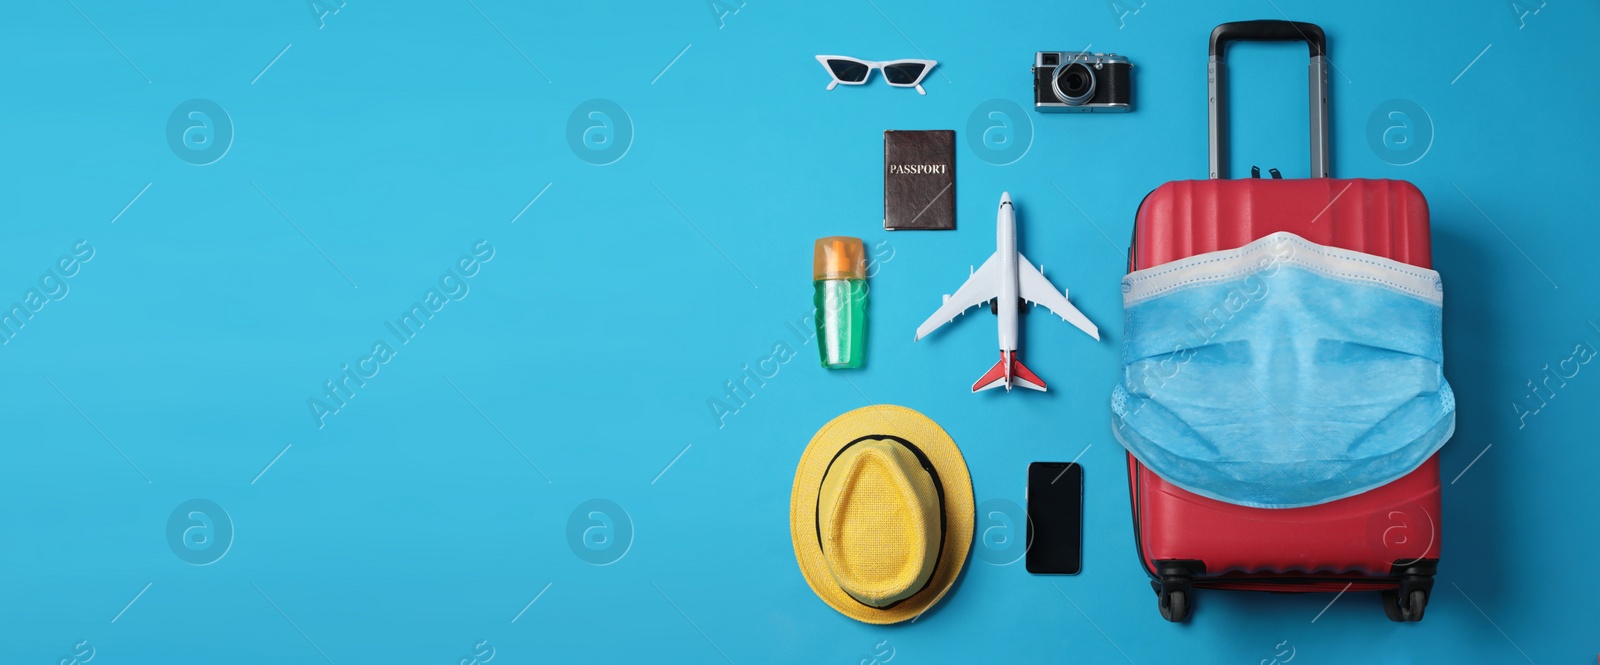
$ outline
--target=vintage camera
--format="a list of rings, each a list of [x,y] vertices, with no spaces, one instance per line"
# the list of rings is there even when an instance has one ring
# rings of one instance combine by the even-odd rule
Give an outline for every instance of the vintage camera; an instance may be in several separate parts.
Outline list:
[[[1034,77],[1035,109],[1042,112],[1126,112],[1131,110],[1131,64],[1126,58],[1115,54],[1054,52],[1037,52],[1033,70]]]

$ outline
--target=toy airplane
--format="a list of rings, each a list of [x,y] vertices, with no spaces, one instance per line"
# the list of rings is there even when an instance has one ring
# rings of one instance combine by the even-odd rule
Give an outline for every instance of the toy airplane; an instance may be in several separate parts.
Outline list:
[[[944,304],[918,328],[915,339],[919,340],[971,307],[987,302],[998,317],[1000,360],[971,387],[973,392],[1004,386],[1008,392],[1014,384],[1040,391],[1048,389],[1045,382],[1023,365],[1017,357],[1018,339],[1017,326],[1019,310],[1023,301],[1044,306],[1095,339],[1099,339],[1097,327],[1070,303],[1065,293],[1060,292],[1016,249],[1015,216],[1008,193],[1002,193],[997,216],[997,251],[986,260],[953,295],[944,295]]]

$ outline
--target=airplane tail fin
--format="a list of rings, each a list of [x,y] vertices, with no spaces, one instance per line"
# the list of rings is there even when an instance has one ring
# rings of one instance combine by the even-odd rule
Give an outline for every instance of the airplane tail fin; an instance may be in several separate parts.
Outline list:
[[[1031,389],[1041,391],[1046,391],[1047,387],[1044,381],[1022,364],[1020,360],[1013,354],[1012,363],[1012,373],[1014,377],[1013,381],[1020,386]]]
[[[1007,385],[1008,376],[1006,371],[1008,360],[1002,352],[1002,358],[990,369],[973,384],[972,389],[974,393],[998,387],[1005,386],[1009,389]]]
[[[1001,359],[973,384],[972,391],[976,392],[1004,386],[1008,391],[1013,384],[1035,390],[1046,391],[1047,387],[1044,381],[1021,363],[1014,353],[1002,352]]]

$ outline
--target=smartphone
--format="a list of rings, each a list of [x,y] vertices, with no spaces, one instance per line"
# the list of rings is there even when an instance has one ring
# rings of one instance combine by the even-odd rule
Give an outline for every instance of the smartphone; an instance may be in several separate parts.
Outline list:
[[[1034,462],[1029,465],[1026,495],[1027,533],[1026,569],[1031,573],[1075,575],[1081,571],[1082,545],[1083,468],[1077,463]]]

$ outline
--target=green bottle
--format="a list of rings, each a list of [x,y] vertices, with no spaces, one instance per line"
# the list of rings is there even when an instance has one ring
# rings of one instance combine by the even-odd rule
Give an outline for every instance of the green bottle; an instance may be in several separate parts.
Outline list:
[[[814,250],[814,317],[822,367],[831,369],[858,368],[863,364],[866,321],[866,298],[867,294],[864,244],[859,238],[835,236],[817,239]]]

